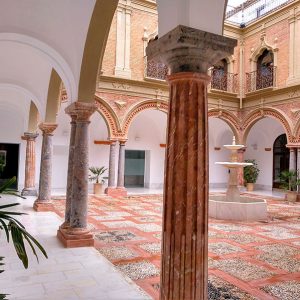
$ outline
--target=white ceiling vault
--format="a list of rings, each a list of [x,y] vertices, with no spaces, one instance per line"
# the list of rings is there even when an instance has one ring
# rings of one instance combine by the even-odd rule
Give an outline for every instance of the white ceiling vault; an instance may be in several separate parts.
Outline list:
[[[106,7],[112,6],[112,2],[116,6],[117,0],[0,0],[0,108],[8,107],[11,111],[17,104],[23,108],[15,113],[20,114],[24,109],[28,111],[30,100],[35,103],[43,120],[45,115],[48,88],[51,71],[53,67],[61,78],[66,88],[69,101],[77,101],[84,52],[92,16],[94,16],[96,4],[101,2],[103,12]],[[221,34],[223,29],[224,10],[226,6],[227,0],[157,0],[159,11],[159,25],[160,35],[176,27],[179,23],[203,30]],[[103,24],[107,21],[107,28],[111,27],[109,17]],[[5,106],[6,101],[15,104]],[[103,48],[106,40],[102,38]],[[95,17],[99,18],[98,12]]]

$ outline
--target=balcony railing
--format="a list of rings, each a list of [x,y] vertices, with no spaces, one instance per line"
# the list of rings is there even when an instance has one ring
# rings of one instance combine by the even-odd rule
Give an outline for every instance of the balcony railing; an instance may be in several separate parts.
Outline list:
[[[263,89],[276,86],[276,67],[274,66],[269,66],[257,71],[249,72],[251,73],[246,73],[246,93],[252,92]]]
[[[151,60],[147,60],[146,58],[145,64],[146,68],[145,69],[145,77],[155,79],[161,80],[165,80],[168,74],[168,67],[164,64],[160,62],[158,62]]]
[[[219,90],[233,93],[237,93],[238,91],[238,79],[237,74],[229,73],[230,72],[225,72],[222,70],[216,69],[212,69],[211,74],[211,89]]]

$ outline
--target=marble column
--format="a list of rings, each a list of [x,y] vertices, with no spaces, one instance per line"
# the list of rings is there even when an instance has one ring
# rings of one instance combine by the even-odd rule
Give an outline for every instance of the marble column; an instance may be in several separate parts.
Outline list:
[[[119,141],[119,154],[118,169],[118,173],[117,188],[120,189],[124,189],[124,180],[125,162],[125,141]]]
[[[70,137],[69,148],[68,166],[67,181],[66,200],[65,213],[65,218],[64,222],[61,226],[62,230],[70,227],[71,207],[72,199],[72,195],[73,189],[72,191],[73,175],[73,168],[74,150],[75,146],[76,126],[76,119],[77,117],[74,111],[70,111],[67,108],[66,113],[70,115],[71,119],[71,123],[70,121],[71,127]]]
[[[21,139],[26,140],[26,150],[25,171],[25,179],[24,188],[22,191],[22,196],[37,196],[37,191],[35,185],[35,171],[36,163],[35,165],[36,155],[35,151],[36,143],[36,139],[38,135],[37,133],[24,133],[24,137],[23,135]]]
[[[290,148],[290,153],[289,166],[289,170],[291,171],[295,171],[297,167],[296,158],[296,149],[294,148]]]
[[[207,73],[207,69],[216,62],[232,54],[236,41],[225,37],[180,25],[170,32],[157,40],[150,42],[146,52],[149,59],[159,59],[170,68],[171,74],[168,78],[170,89],[170,98],[165,169],[164,206],[162,247],[161,281],[160,300],[174,299],[179,300],[200,300],[207,299],[208,247],[208,125],[207,102],[207,85],[210,79]]]
[[[37,211],[48,211],[51,206],[52,206],[51,201],[51,190],[52,168],[52,156],[53,150],[52,139],[54,130],[57,128],[57,124],[43,123],[39,125],[39,127],[43,134],[41,157],[40,171],[39,190],[38,198],[35,202],[33,207]]]
[[[105,191],[106,195],[107,193],[108,195],[110,190],[115,188],[115,177],[116,161],[116,141],[111,141],[110,147],[109,162],[109,171],[108,182],[108,186],[106,190]]]
[[[89,148],[89,137],[88,130],[91,115],[95,112],[97,108],[95,104],[91,103],[75,102],[66,109],[67,114],[69,112],[75,113],[76,117],[76,127],[73,157],[73,172],[71,204],[70,220],[70,224],[68,228],[59,227],[58,236],[66,247],[76,247],[93,246],[94,244],[93,236],[90,232],[87,226],[88,196]]]

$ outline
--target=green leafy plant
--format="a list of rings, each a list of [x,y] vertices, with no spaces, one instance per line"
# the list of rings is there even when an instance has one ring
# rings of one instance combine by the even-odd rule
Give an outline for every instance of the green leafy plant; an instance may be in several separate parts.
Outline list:
[[[89,169],[92,174],[92,175],[89,176],[89,180],[92,181],[94,181],[96,183],[105,183],[105,178],[101,176],[108,170],[103,166],[101,167],[90,167]]]
[[[288,191],[296,191],[298,186],[300,185],[300,181],[298,178],[298,171],[294,170],[286,170],[280,173],[280,187]]]
[[[257,163],[255,159],[249,159],[244,161],[247,163],[251,163],[254,165],[246,166],[244,169],[244,179],[245,183],[256,183],[257,179],[259,175],[260,170],[259,169]]]
[[[27,232],[23,224],[14,217],[24,215],[26,214],[24,213],[6,210],[8,209],[20,205],[20,203],[10,203],[12,204],[0,205],[0,230],[4,230],[8,244],[11,240],[12,241],[16,252],[20,260],[22,261],[24,268],[28,269],[28,256],[26,251],[25,244],[27,242],[31,249],[38,262],[38,257],[35,246],[37,247],[46,258],[48,258],[45,250],[37,240],[31,235]],[[5,195],[11,195],[19,197],[24,198],[18,194],[15,190],[10,189],[11,186],[16,180],[15,176],[4,183],[0,188],[0,194]],[[6,295],[0,293],[0,300],[6,299]],[[4,257],[0,257],[0,266],[5,265],[1,262]],[[1,274],[4,270],[0,270]]]

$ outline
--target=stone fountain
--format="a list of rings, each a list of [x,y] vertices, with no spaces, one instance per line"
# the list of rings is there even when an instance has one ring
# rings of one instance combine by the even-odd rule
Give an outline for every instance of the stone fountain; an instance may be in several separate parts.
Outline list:
[[[217,219],[230,220],[250,221],[251,220],[267,220],[267,204],[265,200],[253,197],[241,196],[238,186],[238,169],[243,167],[252,165],[252,163],[238,162],[238,150],[243,148],[245,145],[237,145],[234,136],[233,141],[231,145],[224,145],[225,148],[231,150],[231,162],[216,162],[216,164],[221,165],[229,169],[229,177],[226,195],[210,195],[209,200],[209,216]]]

